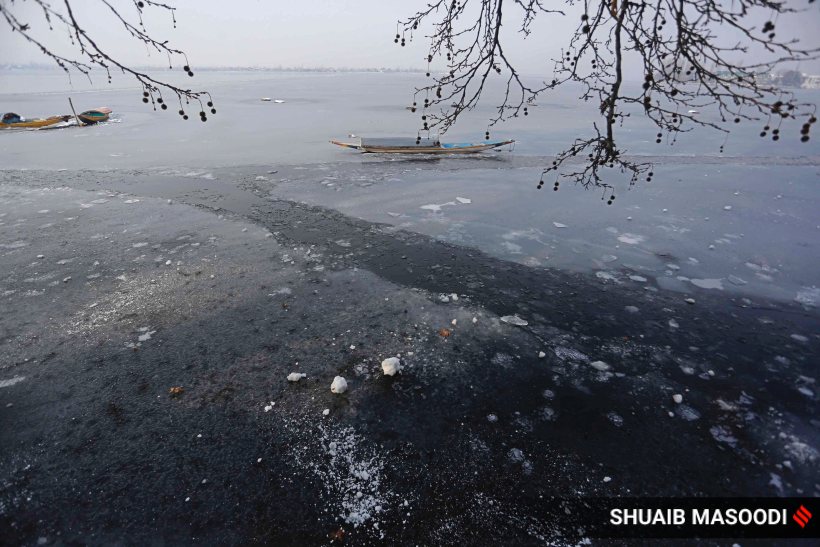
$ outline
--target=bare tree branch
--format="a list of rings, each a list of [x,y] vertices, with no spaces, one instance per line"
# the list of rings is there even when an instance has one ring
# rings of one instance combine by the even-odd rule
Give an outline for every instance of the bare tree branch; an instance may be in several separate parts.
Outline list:
[[[163,91],[176,95],[179,105],[179,114],[185,119],[189,119],[184,107],[194,101],[199,104],[199,115],[202,121],[207,121],[206,107],[210,109],[210,113],[216,113],[210,93],[203,91],[195,91],[172,84],[130,67],[105,51],[91,35],[75,13],[72,0],[62,0],[60,8],[45,0],[0,0],[0,14],[12,31],[18,33],[27,41],[35,46],[46,56],[50,58],[70,76],[72,71],[81,73],[90,80],[95,66],[104,70],[110,83],[112,68],[137,80],[143,88],[143,102],[152,104],[155,109],[168,110],[168,105],[163,96]],[[136,22],[124,15],[124,8],[117,6],[110,0],[98,0],[100,6],[110,12],[132,38],[144,44],[149,48],[168,57],[169,68],[173,68],[173,59],[180,57],[184,60],[183,70],[190,76],[194,75],[186,54],[181,50],[171,47],[167,41],[156,40],[148,32],[143,21],[143,14],[146,9],[167,10],[176,28],[175,8],[167,4],[151,0],[130,0],[126,3],[133,5]],[[45,23],[49,31],[60,30],[67,33],[71,44],[79,51],[77,57],[69,57],[56,53],[37,38],[33,29],[39,23]],[[39,21],[23,21],[15,12],[14,7],[30,2],[38,6],[43,18]]]
[[[538,188],[550,172],[556,172],[555,190],[563,179],[612,191],[605,168],[628,174],[631,186],[644,175],[651,181],[651,165],[627,158],[617,143],[617,131],[634,112],[640,112],[658,128],[656,142],[675,141],[676,134],[704,127],[728,134],[730,125],[745,120],[766,120],[760,135],[778,141],[782,122],[801,119],[801,141],[808,142],[812,125],[816,122],[815,105],[800,103],[793,93],[764,77],[781,63],[817,59],[820,47],[802,47],[796,38],[775,32],[778,16],[806,9],[793,7],[799,0],[614,0],[564,0],[565,6],[583,5],[583,12],[559,58],[553,60],[553,77],[536,86],[526,82],[505,53],[501,29],[506,20],[519,17],[517,25],[524,38],[531,36],[534,21],[539,17],[551,17],[555,26],[561,25],[565,12],[546,7],[541,0],[468,0],[437,0],[407,19],[399,22],[395,42],[404,46],[426,21],[431,26],[428,67],[437,59],[446,63],[446,72],[434,75],[428,70],[433,82],[416,90],[412,109],[415,113],[418,97],[423,95],[422,130],[445,132],[467,111],[476,108],[492,76],[503,76],[504,95],[487,127],[528,112],[528,108],[539,96],[568,83],[581,84],[583,101],[597,100],[602,122],[593,124],[593,135],[577,139],[544,170]],[[624,88],[624,69],[627,59],[643,68],[644,80],[638,92]],[[714,107],[721,121],[716,122],[693,112]],[[587,160],[582,168],[568,159],[586,154]],[[758,52],[763,52],[770,57],[762,60]],[[727,42],[730,35],[738,41]],[[754,22],[767,21],[762,27]]]

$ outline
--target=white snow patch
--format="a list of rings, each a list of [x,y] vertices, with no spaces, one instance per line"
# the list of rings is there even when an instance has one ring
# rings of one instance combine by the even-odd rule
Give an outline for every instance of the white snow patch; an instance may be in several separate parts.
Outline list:
[[[293,372],[287,376],[287,380],[290,382],[299,382],[299,381],[307,376],[305,373],[301,373]]]

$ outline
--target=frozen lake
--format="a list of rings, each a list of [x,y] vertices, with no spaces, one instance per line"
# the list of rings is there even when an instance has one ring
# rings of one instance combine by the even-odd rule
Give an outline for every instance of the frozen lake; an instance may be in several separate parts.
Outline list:
[[[595,120],[594,108],[577,100],[571,88],[531,109],[532,114],[492,129],[493,138],[516,138],[515,148],[472,158],[413,158],[366,156],[333,147],[326,141],[351,135],[415,135],[420,120],[404,108],[412,102],[413,89],[426,79],[420,73],[313,73],[204,71],[192,82],[212,91],[218,112],[204,124],[194,117],[186,123],[170,112],[154,112],[140,101],[139,89],[71,81],[57,71],[4,72],[0,85],[0,105],[27,116],[65,113],[68,94],[80,109],[106,104],[114,109],[113,121],[97,127],[0,135],[0,145],[5,169],[149,171],[181,178],[204,178],[230,184],[243,181],[265,195],[330,207],[348,214],[480,249],[498,257],[536,267],[551,267],[596,272],[603,283],[643,283],[647,290],[721,290],[816,305],[819,298],[820,194],[817,190],[820,150],[817,140],[799,144],[797,131],[785,129],[779,143],[757,137],[756,127],[743,127],[727,139],[714,131],[681,135],[674,146],[654,144],[654,129],[637,119],[621,133],[622,147],[655,163],[655,180],[629,189],[615,176],[617,204],[607,207],[597,192],[565,184],[559,193],[535,188],[543,164]],[[444,141],[480,140],[492,108],[487,101],[480,110],[470,113]],[[804,99],[818,101],[820,93],[806,91]],[[285,103],[261,102],[261,97],[280,99]],[[725,139],[725,153],[717,153]]]

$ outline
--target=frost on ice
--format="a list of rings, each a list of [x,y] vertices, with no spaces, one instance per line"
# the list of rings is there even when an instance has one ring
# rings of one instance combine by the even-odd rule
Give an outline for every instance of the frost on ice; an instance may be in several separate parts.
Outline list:
[[[336,431],[321,428],[321,461],[313,461],[313,452],[302,454],[296,454],[296,460],[310,468],[320,480],[333,508],[339,511],[339,517],[349,524],[358,527],[372,521],[377,525],[379,518],[395,500],[393,494],[383,490],[385,458],[369,445],[349,427]],[[304,456],[311,461],[301,461]]]
[[[400,360],[396,357],[391,357],[382,361],[381,365],[384,375],[389,376],[393,376],[398,373],[401,369],[401,365]]]

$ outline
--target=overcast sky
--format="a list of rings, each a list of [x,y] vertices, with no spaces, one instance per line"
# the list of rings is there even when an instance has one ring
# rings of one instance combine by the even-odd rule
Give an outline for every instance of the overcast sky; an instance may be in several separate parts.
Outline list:
[[[173,29],[170,16],[163,9],[146,9],[146,22],[151,35],[187,52],[193,66],[334,67],[366,68],[371,67],[421,68],[425,66],[426,42],[421,38],[403,49],[393,44],[397,19],[427,5],[427,0],[226,0],[172,0],[168,3],[177,5],[177,28]],[[569,7],[563,2],[551,0],[569,11],[567,17],[543,16],[530,39],[524,40],[516,32],[518,19],[511,19],[506,28],[507,50],[522,71],[533,75],[552,70],[550,59],[559,53],[567,33],[577,22],[581,6]],[[155,53],[149,56],[145,46],[129,37],[98,0],[72,0],[79,21],[111,53],[131,64],[166,66],[165,59]],[[777,32],[793,34],[817,45],[820,26],[820,7],[805,0],[793,0],[795,6],[809,8],[808,12],[792,19],[780,18]],[[10,32],[2,20],[0,30],[0,63],[49,63],[38,49]],[[31,24],[34,32],[50,47],[68,54],[68,38],[64,33],[50,32],[32,0],[17,0],[13,7],[19,18]],[[124,14],[136,13],[131,0],[111,0],[115,6],[121,6]],[[820,62],[805,62],[798,68],[808,72],[820,72]],[[517,16],[518,8],[510,7],[507,15]]]

